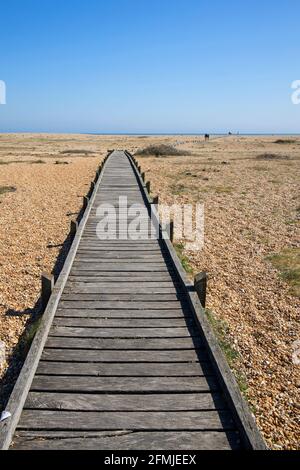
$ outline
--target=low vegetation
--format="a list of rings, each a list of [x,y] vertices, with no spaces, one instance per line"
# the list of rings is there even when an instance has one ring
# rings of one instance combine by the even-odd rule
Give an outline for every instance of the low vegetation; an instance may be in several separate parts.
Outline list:
[[[174,245],[177,255],[178,256],[185,271],[189,274],[193,274],[193,269],[190,264],[188,259],[184,254],[184,244],[180,243],[178,243]]]
[[[135,155],[140,156],[154,156],[158,157],[171,156],[185,156],[190,155],[190,152],[186,150],[181,150],[175,148],[175,147],[168,145],[162,144],[160,145],[152,145],[147,147],[143,149],[138,150],[135,154]]]
[[[234,363],[239,357],[238,352],[232,347],[228,338],[229,327],[225,321],[216,318],[214,314],[210,309],[206,309],[205,312],[207,317],[216,336],[218,340],[219,344],[225,355],[230,366],[232,367]]]
[[[95,152],[83,149],[75,149],[71,150],[65,150],[59,153],[63,154],[61,155],[66,155],[70,154],[70,155],[74,154],[85,155],[90,155],[95,153]]]
[[[289,160],[290,158],[289,156],[285,155],[269,153],[264,153],[255,157],[256,160]]]
[[[12,186],[0,186],[0,195],[2,195],[8,193],[15,192],[16,190],[16,188]]]
[[[276,269],[278,269],[283,280],[285,280],[289,284],[290,288],[290,293],[295,296],[300,297],[300,248],[285,248],[282,252],[269,256],[268,258]]]
[[[31,164],[44,164],[47,162],[43,161],[45,160],[40,159],[36,160],[30,161]]]
[[[215,315],[211,309],[205,309],[205,313],[208,320],[213,330],[218,341],[218,343],[224,354],[230,367],[233,371],[241,392],[242,392],[247,400],[247,393],[248,387],[246,379],[244,375],[238,368],[238,362],[240,358],[240,354],[235,350],[231,343],[229,336],[229,327],[227,323],[223,320],[218,319]]]
[[[297,141],[292,139],[279,139],[274,142],[276,144],[293,144],[297,143]]]
[[[0,165],[4,165],[19,164],[43,164],[47,163],[43,160],[39,159],[37,160],[18,160],[4,161],[2,160],[0,161]]]

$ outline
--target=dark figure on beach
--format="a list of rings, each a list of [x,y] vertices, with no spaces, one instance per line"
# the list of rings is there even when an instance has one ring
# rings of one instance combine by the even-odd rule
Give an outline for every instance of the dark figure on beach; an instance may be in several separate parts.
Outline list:
[[[205,134],[205,141],[208,141],[210,137],[210,135],[209,134]]]

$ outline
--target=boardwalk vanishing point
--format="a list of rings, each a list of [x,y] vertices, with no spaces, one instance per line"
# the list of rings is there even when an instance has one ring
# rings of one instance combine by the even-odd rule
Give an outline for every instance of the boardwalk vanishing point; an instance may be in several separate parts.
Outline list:
[[[119,196],[126,196],[129,204],[140,203],[150,210],[151,199],[132,156],[126,151],[112,151],[97,176],[92,194],[78,228],[65,265],[56,283],[24,365],[6,408],[10,416],[0,424],[0,448],[5,449],[69,449],[130,450],[265,449],[265,445],[204,315],[204,311],[193,285],[188,282],[170,240],[160,239],[128,240],[99,240],[96,235],[97,207],[103,203],[118,205]]]

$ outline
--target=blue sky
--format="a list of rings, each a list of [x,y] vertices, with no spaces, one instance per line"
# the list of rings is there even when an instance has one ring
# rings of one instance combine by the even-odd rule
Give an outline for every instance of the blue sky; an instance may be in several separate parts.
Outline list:
[[[299,64],[300,46],[300,1],[248,0],[243,1],[154,0],[11,0],[2,2],[0,10],[0,79],[5,81],[7,88],[7,105],[0,105],[0,131],[73,132],[225,132],[229,131],[252,132],[300,132],[300,106],[293,105],[291,99],[291,83],[300,78]]]

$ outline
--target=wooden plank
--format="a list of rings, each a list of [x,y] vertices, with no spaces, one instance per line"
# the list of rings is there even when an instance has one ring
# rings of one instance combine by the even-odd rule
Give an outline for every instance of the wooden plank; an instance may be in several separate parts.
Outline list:
[[[127,309],[105,310],[97,309],[99,310],[87,309],[62,309],[57,310],[56,317],[74,317],[97,318],[108,318],[140,319],[155,318],[161,319],[174,318],[192,318],[191,314],[187,313],[184,314],[181,309],[161,310],[152,310],[148,309],[144,310],[131,310]]]
[[[138,339],[123,339],[117,338],[113,339],[107,338],[83,338],[61,337],[50,337],[47,339],[46,348],[66,349],[105,350],[123,350],[127,351],[134,350],[134,351],[141,350],[172,350],[191,349],[191,350],[203,348],[203,343],[201,339],[196,337],[176,338],[176,341],[172,338]]]
[[[53,326],[50,331],[49,336],[78,337],[87,337],[91,338],[95,337],[100,338],[151,338],[161,337],[166,338],[168,337],[173,338],[186,337],[198,334],[198,331],[188,330],[190,329],[182,327],[174,328],[103,328],[87,328],[65,327]]]
[[[152,274],[138,274],[126,277],[126,274],[117,275],[100,272],[99,274],[91,275],[90,274],[84,275],[75,275],[69,276],[69,283],[77,282],[86,284],[89,283],[95,284],[96,283],[107,285],[120,284],[120,288],[126,287],[128,285],[130,289],[135,282],[143,283],[146,285],[147,283],[154,284],[160,284],[163,286],[171,284],[177,287],[178,283],[175,278],[174,281],[169,274],[163,275],[156,274],[154,278]]]
[[[229,413],[226,411],[211,411],[193,412],[189,411],[163,412],[120,412],[116,413],[104,412],[89,412],[88,415],[84,412],[72,412],[40,410],[24,410],[22,414],[18,429],[45,429],[49,430],[53,429],[57,430],[61,429],[68,430],[117,430],[121,429],[138,430],[195,430],[232,430],[234,425]]]
[[[95,328],[99,328],[103,327],[108,328],[163,328],[186,327],[187,325],[196,327],[193,319],[184,319],[183,317],[179,319],[157,319],[153,318],[147,319],[127,319],[93,318],[86,318],[85,316],[72,318],[68,317],[60,317],[56,316],[53,323],[53,326],[63,326]]]
[[[75,278],[81,277],[95,281],[95,279],[101,278],[99,279],[107,278],[111,282],[114,278],[114,282],[126,281],[129,282],[134,282],[138,279],[148,281],[155,281],[159,282],[160,280],[164,281],[166,280],[170,281],[171,280],[176,279],[176,275],[173,273],[167,271],[163,273],[162,272],[158,272],[154,274],[150,272],[133,272],[125,271],[117,273],[113,271],[100,271],[96,272],[92,271],[82,271],[74,269],[70,274],[69,279],[71,280]]]
[[[154,394],[91,394],[87,395],[83,394],[69,393],[30,392],[25,403],[25,409],[35,409],[73,411],[156,411],[165,410],[174,411],[189,411],[212,410],[226,410],[226,405],[224,399],[220,393],[206,393]]]
[[[158,250],[154,251],[153,249],[150,251],[130,250],[124,251],[125,250],[119,251],[114,250],[112,251],[106,249],[101,252],[92,253],[89,251],[82,251],[78,252],[77,259],[81,261],[85,260],[89,261],[97,259],[104,260],[118,259],[119,260],[123,259],[127,259],[134,260],[132,259],[145,260],[155,260],[159,261],[163,260],[163,254]]]
[[[168,295],[168,299],[171,293],[173,295],[172,299],[174,299],[174,295],[178,294],[179,296],[183,292],[173,286],[154,286],[140,285],[137,283],[129,283],[125,285],[121,285],[118,283],[69,283],[64,290],[65,295],[66,294],[76,293],[81,294],[112,294],[116,295],[121,294],[131,295],[136,294],[143,294],[149,297],[153,294],[160,294],[155,296],[159,299],[165,300],[164,295]]]
[[[133,283],[121,282],[123,283],[113,282],[77,282],[72,280],[68,282],[64,290],[65,293],[75,292],[82,293],[98,293],[102,292],[106,294],[111,293],[117,294],[126,293],[142,293],[151,294],[155,293],[159,294],[164,293],[176,293],[181,291],[176,288],[173,283],[169,281],[165,282],[141,282],[137,281]]]
[[[130,266],[133,268],[143,266],[147,267],[152,268],[152,266],[157,267],[166,267],[166,264],[162,257],[158,256],[151,258],[137,258],[133,255],[132,257],[122,258],[117,257],[108,259],[100,257],[89,257],[91,258],[85,257],[77,256],[74,263],[74,267],[83,266],[90,266],[93,268],[97,266],[101,267],[104,263],[105,266],[107,263],[122,267],[125,265]]]
[[[85,450],[107,450],[111,451],[134,450],[138,449],[151,451],[155,450],[166,451],[224,450],[239,450],[241,447],[240,439],[236,432],[221,431],[217,432],[209,431],[190,431],[176,432],[172,431],[166,432],[162,431],[148,432],[127,431],[85,432],[79,432],[37,431],[18,431],[14,439],[14,443],[13,450],[76,450],[80,449]]]
[[[173,302],[186,300],[183,294],[172,293],[166,294],[142,293],[119,293],[117,287],[114,293],[88,293],[90,292],[83,293],[77,292],[79,291],[69,293],[64,291],[61,298],[63,303],[65,301],[88,302],[113,302],[117,299],[121,302],[143,302],[143,305],[147,304],[150,308],[152,303]]]
[[[109,376],[120,377],[125,376],[138,377],[147,376],[179,377],[187,376],[185,377],[212,375],[213,371],[207,362],[200,363],[173,363],[171,368],[170,364],[158,363],[106,363],[100,364],[88,363],[49,362],[45,361],[40,361],[37,371],[37,375],[61,375],[94,376],[98,377],[103,376]]]
[[[96,363],[107,362],[117,362],[121,363],[128,362],[162,362],[166,363],[181,362],[198,362],[200,357],[203,362],[207,357],[205,352],[193,350],[169,350],[165,351],[147,350],[127,350],[115,350],[111,351],[105,350],[101,351],[97,350],[93,350],[51,349],[45,348],[42,355],[42,360],[52,361],[75,362],[80,362],[85,363],[92,362]]]
[[[165,273],[172,272],[168,268],[164,263],[156,264],[140,264],[136,263],[133,265],[130,263],[113,263],[113,264],[102,262],[104,263],[94,263],[93,265],[86,263],[74,262],[71,273],[74,274],[80,272],[92,271],[93,272],[99,271],[114,272],[154,272],[152,273],[160,272]]]
[[[140,243],[133,245],[134,244],[126,245],[119,244],[115,245],[107,244],[102,242],[98,246],[93,248],[93,242],[87,244],[86,248],[81,247],[78,251],[78,255],[90,255],[101,256],[107,252],[114,253],[114,255],[127,254],[125,255],[135,253],[139,255],[143,254],[148,255],[153,253],[162,255],[167,255],[167,252],[161,249],[158,244],[152,245],[144,245]]]
[[[155,302],[145,302],[137,301],[139,302],[129,301],[78,301],[60,301],[60,308],[65,309],[83,309],[116,310],[123,310],[121,309],[130,310],[145,310],[149,309],[154,310],[168,310],[179,309],[184,305],[179,301]]]
[[[119,393],[125,393],[160,392],[170,392],[174,393],[187,392],[201,392],[218,391],[219,387],[216,381],[213,377],[188,377],[188,381],[186,377],[149,377],[145,376],[139,377],[119,377],[104,376],[100,377],[90,376],[53,376],[35,375],[31,387],[31,391],[56,391],[61,393],[65,392],[90,393]]]

